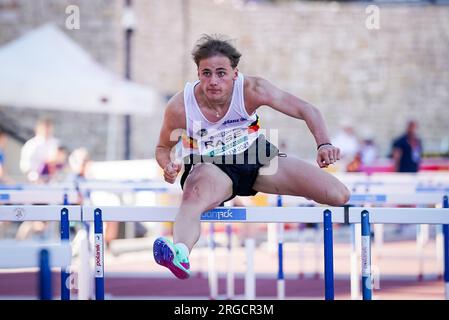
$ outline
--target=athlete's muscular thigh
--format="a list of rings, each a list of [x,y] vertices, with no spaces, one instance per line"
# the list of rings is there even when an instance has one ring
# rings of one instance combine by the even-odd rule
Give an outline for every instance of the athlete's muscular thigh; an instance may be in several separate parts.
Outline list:
[[[194,166],[185,181],[183,195],[183,201],[191,201],[206,207],[208,208],[217,206],[232,195],[232,180],[222,171],[215,165],[207,163],[202,163]]]
[[[278,169],[274,174],[268,175],[264,175],[264,171],[270,171],[265,168],[261,168],[258,176],[253,187],[257,191],[274,194],[290,195],[301,196],[312,199],[320,203],[335,204],[338,202],[343,202],[347,192],[346,188],[340,181],[330,174],[319,168],[304,161],[290,157],[284,158],[278,158]]]

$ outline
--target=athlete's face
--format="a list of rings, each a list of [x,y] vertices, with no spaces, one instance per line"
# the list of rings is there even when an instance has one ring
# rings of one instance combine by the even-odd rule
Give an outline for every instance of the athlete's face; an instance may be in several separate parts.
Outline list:
[[[209,101],[214,102],[226,102],[232,94],[234,80],[237,80],[238,72],[237,68],[232,68],[229,58],[221,55],[217,55],[201,60],[198,67],[198,75],[200,82],[201,89]]]

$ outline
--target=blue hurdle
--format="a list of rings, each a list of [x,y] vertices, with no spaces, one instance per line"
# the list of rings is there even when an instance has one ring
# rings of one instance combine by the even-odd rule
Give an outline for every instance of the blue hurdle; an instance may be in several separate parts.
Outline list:
[[[61,233],[60,237],[61,241],[69,241],[70,237],[70,233],[69,214],[67,208],[61,209],[61,214],[60,229]],[[70,270],[62,268],[61,271],[61,300],[70,300],[70,290],[68,281],[70,276]],[[68,205],[68,197],[66,193],[64,196],[64,206]]]
[[[212,222],[309,222],[321,222],[325,224],[324,232],[325,252],[324,260],[325,282],[325,299],[330,300],[334,299],[334,289],[332,225],[332,213],[330,209],[320,208],[290,208],[286,207],[270,208],[243,208],[221,207],[203,213],[201,217],[201,221]],[[104,262],[103,221],[174,221],[176,210],[174,207],[160,207],[156,208],[134,207],[130,208],[120,207],[91,207],[83,210],[84,214],[83,218],[86,221],[94,220],[95,238],[95,282],[96,286],[95,291],[96,300],[104,300]],[[343,222],[343,208],[333,208],[331,209],[338,212],[338,222]],[[119,211],[125,211],[129,212],[132,210],[136,211],[134,216],[120,216]],[[298,209],[303,211],[306,209],[311,212],[298,215]],[[280,272],[282,275],[282,255],[280,255]],[[94,218],[89,217],[89,212],[94,212]],[[108,218],[104,219],[106,211],[108,214]],[[273,210],[278,212],[273,214]]]
[[[361,214],[361,220],[362,232],[361,231],[362,238],[361,244],[362,274],[362,295],[364,300],[372,300],[372,287],[371,264],[371,233],[369,219],[369,213],[367,210],[363,210]]]
[[[359,215],[358,211],[362,208],[350,208],[349,219],[349,223],[361,223],[362,229],[361,233],[362,239],[362,292],[364,300],[372,300],[372,292],[371,255],[371,240],[370,223],[400,223],[423,224],[443,224],[444,236],[444,253],[445,259],[444,266],[445,298],[449,300],[449,215],[447,209],[449,207],[446,195],[443,202],[443,210],[431,208],[381,208],[363,209]]]
[[[95,209],[94,231],[95,247],[95,292],[97,300],[104,300],[104,248],[103,229],[102,210],[98,208],[99,209]]]
[[[436,224],[443,225],[444,233],[444,259],[445,265],[444,276],[446,293],[445,297],[449,299],[449,231],[448,199],[446,195],[442,209],[430,208],[364,208],[358,207],[344,208],[300,207],[250,207],[242,208],[222,207],[203,213],[200,221],[213,222],[253,222],[270,223],[298,222],[313,223],[322,222],[324,226],[324,235],[325,299],[334,299],[334,288],[332,223],[362,223],[363,246],[362,257],[363,282],[364,288],[363,299],[372,299],[371,276],[370,235],[370,224],[396,223],[415,224]],[[61,220],[61,235],[64,229],[68,229],[67,221],[74,221],[95,222],[95,262],[96,267],[95,278],[96,287],[95,294],[98,300],[104,299],[104,258],[103,221],[151,221],[155,222],[174,221],[177,211],[177,207],[109,207],[77,206],[0,206],[1,221],[23,221],[27,220],[48,221]],[[15,267],[12,262],[2,258],[0,266]],[[15,249],[12,248],[0,248],[6,251],[5,255]]]
[[[445,292],[445,296],[446,300],[449,300],[449,224],[443,224],[444,246],[444,272]],[[443,208],[449,208],[449,205],[448,196],[444,196],[443,203]]]
[[[284,299],[285,297],[285,282],[283,268],[283,242],[284,224],[279,222],[278,227],[278,272],[277,276],[278,292],[278,299]],[[277,207],[282,207],[283,205],[282,201],[282,197],[278,194],[277,201]]]
[[[52,300],[52,288],[51,273],[49,253],[46,248],[40,250],[39,257],[39,296],[40,300]]]
[[[7,256],[9,258],[0,260],[0,268],[23,268],[38,267],[39,269],[37,289],[38,287],[37,297],[42,300],[53,300],[52,285],[52,278],[51,267],[59,267],[64,268],[70,265],[71,259],[71,250],[69,242],[57,243],[39,243],[27,241],[18,241],[12,240],[10,241],[3,241],[0,245],[0,256],[3,257]]]
[[[60,221],[61,243],[65,243],[69,241],[69,220],[77,221],[81,221],[80,206],[31,206],[17,206],[10,205],[6,206],[0,206],[0,221]],[[70,300],[70,285],[69,283],[70,275],[67,268],[70,266],[70,263],[61,266],[61,300]],[[0,265],[5,265],[5,263],[1,263]]]
[[[326,209],[323,213],[324,228],[324,257],[325,269],[324,273],[325,281],[325,300],[334,300],[334,281],[333,258],[333,239],[332,218],[332,214],[330,210]]]

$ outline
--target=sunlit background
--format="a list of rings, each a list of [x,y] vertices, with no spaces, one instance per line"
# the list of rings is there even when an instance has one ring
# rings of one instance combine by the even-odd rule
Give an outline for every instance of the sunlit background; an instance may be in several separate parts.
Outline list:
[[[25,212],[23,205],[32,205],[27,210],[41,210],[39,205],[69,203],[87,206],[178,206],[182,195],[179,184],[170,185],[164,181],[155,159],[155,150],[167,101],[198,75],[190,54],[197,40],[204,34],[222,34],[227,36],[242,54],[238,69],[245,75],[260,76],[317,107],[325,118],[332,143],[341,149],[343,159],[326,169],[340,178],[352,190],[355,206],[392,206],[392,215],[401,210],[396,206],[417,207],[443,211],[441,202],[449,187],[449,0],[301,1],[271,0],[0,0],[0,175],[1,201],[0,240],[60,240],[59,222],[30,221],[36,216]],[[245,256],[253,255],[261,296],[270,299],[276,296],[277,228],[285,232],[285,269],[288,298],[321,299],[323,289],[322,236],[321,223],[261,224],[235,223],[233,238],[224,224],[203,223],[202,238],[191,256],[193,281],[177,283],[169,272],[153,262],[152,245],[155,236],[172,235],[172,223],[129,221],[132,208],[126,209],[120,222],[113,220],[104,223],[105,262],[108,285],[106,298],[223,298],[223,292],[212,294],[212,272],[229,274],[229,263],[234,262],[236,277],[236,293],[242,298],[244,274],[250,268]],[[375,293],[382,299],[443,299],[443,240],[441,224],[416,225],[404,214],[400,224],[374,224],[373,273],[382,275],[381,289]],[[359,299],[358,280],[360,241],[359,224],[334,223],[336,287],[338,299]],[[285,153],[315,163],[317,145],[305,122],[291,118],[264,106],[258,110],[261,128],[277,131],[269,139]],[[34,136],[35,125],[42,119],[50,119],[61,148],[54,159],[42,161],[41,177],[32,177],[19,165],[23,144]],[[423,153],[418,174],[393,173],[392,144],[398,137],[403,136],[410,120],[415,121]],[[88,278],[89,262],[93,270],[93,253],[87,246],[87,222],[70,224],[74,266],[71,276]],[[34,298],[35,277],[28,272],[0,272],[0,298],[5,299]],[[233,207],[277,206],[278,196],[259,193],[255,197],[236,198]],[[287,198],[283,206],[307,207],[320,205],[302,197]],[[92,298],[93,290],[82,293],[76,279],[66,287],[82,299]],[[415,160],[420,158],[419,143],[408,149]],[[208,264],[214,251],[219,253],[215,269]],[[243,247],[247,239],[256,241],[253,250]],[[14,247],[6,253],[12,257],[17,253]],[[234,245],[232,256],[227,243]]]
[[[444,2],[324,2],[310,1],[168,0],[100,1],[0,0],[0,108],[1,128],[8,133],[7,168],[10,175],[19,176],[18,161],[20,146],[31,137],[36,120],[45,116],[55,121],[55,134],[69,151],[82,146],[88,148],[94,160],[135,159],[153,158],[166,100],[184,87],[184,82],[196,80],[196,70],[190,54],[195,42],[203,33],[228,35],[243,55],[239,67],[241,73],[261,76],[318,107],[326,118],[331,136],[336,136],[343,125],[351,124],[359,139],[372,139],[379,150],[378,158],[389,157],[392,140],[404,132],[408,119],[417,119],[425,156],[447,156],[449,148],[448,112],[449,91],[449,7]],[[288,153],[309,160],[315,157],[315,143],[304,122],[289,118],[266,108],[260,108],[261,127],[279,129],[279,143]],[[124,83],[127,77],[132,84]]]

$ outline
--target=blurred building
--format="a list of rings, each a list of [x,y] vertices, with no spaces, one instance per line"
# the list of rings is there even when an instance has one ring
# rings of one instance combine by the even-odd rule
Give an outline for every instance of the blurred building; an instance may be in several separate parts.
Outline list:
[[[385,156],[389,151],[389,141],[401,132],[405,119],[412,117],[419,119],[425,152],[436,152],[448,136],[449,74],[449,8],[442,0],[438,6],[430,2],[357,2],[198,0],[132,0],[137,25],[133,39],[132,62],[133,79],[142,84],[154,87],[168,97],[183,89],[184,81],[196,79],[196,72],[190,53],[195,41],[203,33],[224,33],[235,39],[235,43],[242,53],[240,69],[244,74],[265,76],[278,86],[298,95],[321,109],[328,123],[331,134],[337,130],[342,115],[350,114],[355,123],[356,132],[363,127],[375,133],[380,156]],[[120,75],[124,74],[124,39],[122,25],[124,0],[99,1],[71,0],[52,1],[0,0],[0,46],[47,21],[54,22],[104,66]],[[45,116],[56,118],[56,134],[67,141],[69,147],[76,147],[83,141],[91,151],[94,160],[105,157],[106,116],[73,113],[45,112]],[[305,158],[314,158],[315,143],[305,124],[265,108],[260,111],[262,128],[278,127],[280,135],[288,144],[293,153]],[[133,131],[132,158],[152,157],[157,140],[163,112],[162,107],[150,120],[132,116]],[[41,112],[13,109],[0,105],[0,114],[16,121],[21,135],[25,136]],[[79,5],[81,18],[80,30],[64,30],[67,16],[65,10],[68,5]],[[367,28],[366,22],[369,15],[365,10],[371,4],[379,7],[379,29]],[[88,130],[78,130],[81,122]]]

